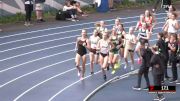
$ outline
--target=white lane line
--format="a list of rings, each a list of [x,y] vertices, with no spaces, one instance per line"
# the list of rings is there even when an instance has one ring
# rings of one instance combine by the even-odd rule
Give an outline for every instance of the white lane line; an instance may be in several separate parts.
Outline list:
[[[69,61],[74,59],[75,58],[70,58],[72,59],[69,59],[62,61],[58,63],[52,64],[42,68],[40,68],[31,72],[25,74],[16,78],[5,83],[0,86],[1,89],[3,87],[21,78],[34,73],[42,70],[50,67],[55,65]],[[154,40],[149,40],[152,41],[158,40],[156,39]]]
[[[109,80],[101,85],[95,89],[85,97],[83,101],[87,101],[95,94],[100,90],[106,86],[106,85],[111,83],[115,81],[114,80],[118,79],[119,80],[123,80],[121,79],[127,78],[131,75],[130,74],[137,70],[137,69],[130,72],[124,74],[120,76],[117,76]]]
[[[0,37],[2,40],[2,38],[6,38],[14,36],[25,35],[26,34],[39,32],[51,30],[56,29],[64,28],[76,26],[82,25],[80,26],[84,25],[93,24],[97,22],[98,21],[93,21],[95,22],[90,22],[84,23],[76,24],[65,26],[63,26],[51,28],[44,29],[32,31],[21,33],[10,35]],[[131,17],[126,17],[120,18],[121,20],[126,19],[133,18],[137,18],[140,16],[135,16]],[[155,14],[158,15],[163,15],[167,13],[158,13],[160,14]],[[106,21],[112,21],[116,19],[110,19],[108,20],[103,20]]]
[[[37,69],[33,71],[20,76],[5,83],[1,85],[0,84],[0,89],[9,84],[15,81],[27,76],[37,72],[45,69],[53,66],[58,65],[62,63],[64,63],[68,61],[74,60],[74,58],[71,58],[69,59],[55,63],[41,68]],[[67,74],[67,71],[70,71],[72,69],[65,71]]]
[[[76,84],[82,80],[79,80],[75,82],[70,85],[66,86],[65,88],[61,90],[51,97],[48,101],[52,101],[55,97],[59,95],[66,90]],[[149,40],[152,41],[156,41],[158,39],[153,39],[155,40]],[[89,76],[88,76],[83,79],[85,79],[91,77]],[[98,74],[100,72],[99,70]],[[97,74],[97,73],[96,72],[96,74]]]
[[[36,59],[31,60],[23,63],[21,64],[16,65],[5,69],[0,70],[0,73],[6,72],[7,71],[18,67],[24,65],[37,61],[48,58],[62,54],[69,53],[67,52],[72,52],[75,50],[73,49],[71,50],[69,50],[62,52],[50,55]],[[152,35],[154,35],[158,34],[156,33],[154,34]],[[161,28],[161,27],[160,26],[160,28]]]
[[[84,28],[73,30],[61,32],[54,33],[50,34],[37,36],[33,37],[27,38],[16,40],[11,41],[3,43],[0,44],[0,45],[4,45],[17,42],[26,41],[27,40],[40,38],[48,36],[61,35],[59,34],[69,33],[73,32],[80,31],[83,29],[92,29],[96,27],[87,27],[89,28]],[[138,21],[133,21],[131,22],[125,22],[128,23],[136,22]],[[110,25],[106,25],[106,26],[110,26],[115,24],[108,24]]]
[[[48,58],[62,54],[72,52],[74,52],[74,50],[70,50],[66,51],[54,54],[43,57],[36,59],[35,59],[25,62],[24,63],[13,66],[12,67],[1,70],[0,69],[0,73],[6,72],[7,71],[18,67],[21,66],[31,63],[35,62],[36,61],[37,61]],[[23,68],[23,67],[22,66],[22,68]]]
[[[15,100],[12,101],[17,101],[17,100],[29,92],[37,87],[55,78],[58,77],[59,74],[55,75],[55,76],[53,76],[53,77],[49,78],[37,84],[20,94],[17,98],[15,98]],[[74,82],[72,86],[80,81],[79,80],[76,82],[75,83]],[[150,41],[156,41],[158,39],[150,40]],[[90,74],[89,76],[85,77],[85,79],[91,76]],[[89,65],[90,63],[86,64],[86,65]],[[16,80],[14,80],[11,82],[10,83],[11,83]],[[64,72],[69,73],[67,71]],[[69,87],[67,87],[65,89],[69,88]],[[137,60],[137,59],[134,59]],[[121,63],[124,64],[124,63]],[[74,69],[75,70],[75,69]],[[100,72],[100,71],[99,71]],[[97,72],[98,73],[98,72]],[[64,73],[65,74],[65,73]],[[96,73],[95,73],[96,74]],[[19,78],[20,79],[20,78]],[[16,79],[17,80],[17,79]],[[6,84],[7,85],[7,84]],[[5,86],[5,85],[4,85]],[[0,87],[1,88],[1,87]]]
[[[50,49],[59,47],[68,45],[75,44],[75,42],[72,42],[68,43],[55,46],[42,49],[29,52],[17,55],[5,58],[0,60],[0,62],[7,61],[8,60],[22,56],[27,55],[41,51],[47,50]],[[156,29],[163,28],[161,27],[156,27],[158,28],[154,28],[154,31]],[[90,33],[89,33],[87,34],[92,34]],[[78,36],[79,36],[79,35],[78,34]]]
[[[56,97],[69,88],[73,86],[82,80],[79,80],[67,86],[63,89],[58,92],[49,99],[48,101],[51,101]],[[123,75],[131,74],[129,73],[133,72],[137,70],[135,70],[130,72],[129,72]],[[92,76],[90,75],[84,78],[85,79],[86,79]],[[96,74],[97,74],[101,72],[101,70],[95,73]],[[136,58],[135,60],[137,60]],[[123,62],[122,64],[124,64]],[[14,101],[14,100],[13,99],[13,101]]]
[[[77,42],[71,42],[69,43],[63,44],[54,46],[41,49],[29,52],[17,55],[11,57],[5,58],[0,60],[0,62],[6,61],[14,58],[20,57],[26,55],[27,55],[38,52],[51,49],[60,47],[68,45],[75,44]]]
[[[24,63],[13,66],[2,70],[0,70],[0,73],[6,72],[7,71],[18,67],[23,65],[31,63],[37,61],[48,58],[62,54],[68,53],[69,52],[73,52],[75,50],[73,49],[71,50],[70,50],[58,53],[50,55],[36,59],[31,60]],[[154,35],[158,34],[156,33],[154,34],[152,35]],[[160,28],[161,28],[161,27],[160,26]]]
[[[24,92],[19,95],[19,96],[14,99],[17,100],[19,99],[27,93],[39,86],[53,79],[63,75],[72,71],[76,70],[76,68],[72,68],[72,69],[66,71],[53,76],[35,85]],[[86,66],[90,64],[89,62],[87,65],[86,63]]]
[[[1,53],[13,50],[17,49],[31,46],[40,44],[45,43],[51,42],[59,40],[59,41],[62,40],[72,38],[79,36],[81,35],[73,35],[71,36],[60,38],[58,38],[50,40],[43,41],[35,43],[22,46],[12,48],[0,51],[0,53]],[[110,26],[115,25],[113,24],[109,25],[107,26]],[[156,23],[159,24],[164,22],[158,22],[160,23]],[[126,27],[124,28],[128,28],[130,27]],[[87,33],[90,34],[92,33]],[[136,20],[136,22],[137,22],[137,21]]]
[[[3,45],[4,45],[17,42],[26,41],[27,40],[40,38],[48,36],[60,35],[61,34],[73,32],[77,31],[81,31],[83,29],[91,29],[96,27],[87,27],[89,28],[84,28],[73,30],[61,32],[55,33],[44,35],[37,36],[33,37],[27,38],[16,40],[11,41],[3,43],[0,44],[0,46]],[[136,20],[136,21],[125,22],[122,24],[130,23],[134,23],[138,21]],[[105,26],[111,26],[115,24],[109,24]],[[161,18],[156,18],[159,19],[163,19],[167,17],[163,17]]]
[[[60,94],[67,89],[71,87],[81,81],[82,80],[79,80],[67,86],[57,93],[51,97],[48,101],[52,101],[56,96]],[[90,75],[87,76],[83,79],[86,79],[92,76]],[[99,71],[93,74],[95,74],[95,75],[101,72],[101,70]],[[14,100],[12,101],[16,101],[18,100]]]

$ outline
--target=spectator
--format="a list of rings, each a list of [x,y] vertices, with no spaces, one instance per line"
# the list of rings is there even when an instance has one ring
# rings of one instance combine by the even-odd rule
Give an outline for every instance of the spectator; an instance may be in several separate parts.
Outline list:
[[[71,17],[71,21],[78,21],[77,16],[77,12],[76,7],[71,5],[70,1],[66,1],[64,6],[63,9],[64,13],[65,11],[66,18],[68,18],[67,15],[70,15]]]
[[[163,30],[166,32],[168,32],[168,34],[174,33],[178,34],[177,33],[180,27],[180,25],[177,19],[177,17],[178,17],[176,13],[170,13],[169,16],[169,18],[166,22],[163,27]]]
[[[113,4],[114,0],[109,0],[108,3],[109,1],[109,6],[110,10],[113,10],[114,9]]]
[[[82,11],[81,7],[80,2],[76,2],[75,7],[76,5],[77,12],[81,14],[81,16],[89,16],[84,12]]]
[[[153,9],[152,10],[154,13],[157,9],[157,7],[161,1],[162,1],[161,7],[162,6],[167,12],[168,10],[168,9],[171,4],[171,0],[160,0],[156,0],[156,2]]]
[[[28,26],[32,24],[30,24],[31,18],[31,17],[33,9],[33,0],[25,0],[25,4],[24,2],[25,6],[26,16],[25,20],[25,24],[23,25]]]
[[[164,20],[168,20],[170,18],[171,14],[171,13],[175,13],[176,12],[176,8],[172,5],[171,6],[170,4],[169,9],[167,13],[167,18]]]
[[[152,72],[153,78],[154,86],[160,86],[163,84],[161,82],[163,77],[164,71],[164,66],[162,60],[164,58],[160,57],[162,56],[158,51],[158,47],[156,46],[155,45],[152,49],[154,54],[153,55],[150,61],[151,66],[152,68]],[[166,98],[162,95],[164,94],[161,94],[157,93],[157,98],[161,101],[165,99]]]
[[[43,20],[43,16],[44,4],[45,0],[35,0],[36,6],[35,8],[36,12],[37,22],[45,22],[44,18]]]

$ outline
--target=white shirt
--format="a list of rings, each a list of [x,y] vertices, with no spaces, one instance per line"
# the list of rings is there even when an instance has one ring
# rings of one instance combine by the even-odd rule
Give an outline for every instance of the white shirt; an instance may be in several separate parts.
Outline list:
[[[91,47],[92,49],[96,49],[97,45],[97,44],[100,39],[98,36],[94,37],[95,36],[90,36]]]
[[[104,54],[108,54],[110,46],[109,45],[108,41],[104,41],[102,38],[100,41],[100,52]]]
[[[30,5],[28,4],[33,4],[33,1],[26,1],[25,4]]]
[[[63,11],[66,11],[72,9],[74,8],[71,6],[69,7],[65,5],[63,8]]]
[[[175,27],[174,27],[177,21],[178,20],[173,20],[169,19],[168,22],[168,33],[177,33],[178,29],[177,31]]]

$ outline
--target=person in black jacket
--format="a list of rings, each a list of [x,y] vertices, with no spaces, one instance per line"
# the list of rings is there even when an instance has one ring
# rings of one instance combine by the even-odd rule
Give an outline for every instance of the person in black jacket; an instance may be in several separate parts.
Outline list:
[[[25,0],[24,4],[25,4],[26,17],[25,18],[25,24],[23,25],[28,26],[30,25],[31,17],[33,9],[33,0]]]
[[[162,33],[158,33],[157,38],[158,36],[158,40],[156,44],[156,45],[158,48],[159,52],[163,55],[164,59],[164,63],[163,61],[164,67],[164,75],[165,79],[169,79],[169,77],[167,71],[167,65],[169,57],[168,48],[166,43],[165,42],[164,37],[164,33],[160,32]]]
[[[140,85],[141,87],[141,80],[143,74],[146,81],[147,86],[143,89],[146,90],[148,90],[148,88],[150,85],[148,74],[150,65],[150,61],[153,54],[150,48],[148,48],[148,43],[143,43],[140,49],[140,54],[142,62],[142,63],[139,69],[138,74],[138,79],[137,86],[133,87],[134,90],[141,90]]]
[[[177,63],[177,57],[176,59],[177,55],[178,46],[177,39],[177,35],[175,34],[171,34],[170,39],[170,43],[169,41],[168,47],[170,51],[170,61],[172,61],[172,69],[171,67],[172,71],[172,76],[173,76],[171,80],[170,79],[170,83],[178,82],[177,81],[178,77],[177,70],[177,65],[176,67]]]
[[[152,48],[154,54],[153,55],[150,61],[150,64],[152,68],[152,72],[153,78],[154,86],[161,86],[162,84],[161,83],[163,76],[164,70],[164,66],[162,62],[163,62],[162,59],[163,59],[162,56],[158,51],[158,47],[156,46]],[[157,92],[158,96],[157,94],[158,99],[165,99],[163,95],[158,93]]]
[[[152,10],[154,13],[157,9],[157,7],[161,1],[162,1],[161,7],[165,9],[167,12],[169,8],[169,7],[171,4],[171,0],[160,0],[156,0],[154,7]]]

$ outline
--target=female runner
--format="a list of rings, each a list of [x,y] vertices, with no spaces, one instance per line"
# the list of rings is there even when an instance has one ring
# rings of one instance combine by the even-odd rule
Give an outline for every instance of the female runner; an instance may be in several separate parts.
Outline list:
[[[77,47],[77,51],[75,59],[76,68],[78,69],[78,76],[80,76],[81,81],[84,77],[85,71],[86,57],[87,52],[86,48],[90,49],[90,46],[89,41],[87,37],[87,33],[85,29],[83,29],[81,33],[81,37],[78,37],[76,42],[76,46],[75,50]],[[82,70],[80,67],[80,59],[82,59]]]
[[[99,38],[97,30],[94,30],[92,37],[91,35],[89,39],[90,41],[91,50],[89,54],[90,58],[90,66],[91,74],[94,74],[94,63],[96,63],[97,65],[98,61],[98,54],[96,50],[97,44],[100,39],[100,36]]]
[[[148,43],[148,39],[149,40],[151,36],[151,32],[149,32],[148,27],[146,23],[144,23],[143,22],[142,27],[139,31],[137,38],[138,42],[139,41],[136,46],[135,51],[138,57],[138,61],[141,61],[140,56],[140,50],[139,50],[141,46],[142,43]]]
[[[118,37],[121,41],[123,44],[125,40],[124,36],[126,35],[126,34],[123,24],[121,24],[118,26],[117,33]],[[124,57],[124,45],[121,45],[119,53],[121,57],[120,62]]]
[[[138,21],[135,29],[136,31],[142,28],[142,24],[145,23],[145,18],[144,14],[141,14],[140,17],[139,21]]]
[[[101,51],[100,52],[99,58],[100,62],[100,64],[102,71],[104,80],[106,80],[107,79],[105,71],[106,67],[107,69],[109,56],[109,51],[113,49],[114,47],[114,46],[109,40],[108,32],[103,32],[103,35],[101,41],[100,39],[97,46],[97,50]]]
[[[150,33],[151,31],[152,33],[154,26],[155,28],[156,22],[156,20],[154,15],[148,10],[145,11],[145,16],[144,20],[147,25],[147,27]]]
[[[125,63],[124,69],[126,69],[128,65],[128,59],[127,61],[128,55],[129,54],[130,54],[132,65],[131,66],[131,70],[135,69],[134,68],[134,46],[136,43],[136,38],[134,34],[134,28],[132,27],[129,28],[129,33],[125,35],[125,45],[124,56],[126,64]]]
[[[119,38],[118,37],[115,27],[114,29],[113,27],[112,32],[110,38],[109,38],[112,43],[113,43],[114,47],[109,53],[109,62],[111,65],[112,69],[112,73],[110,74],[114,74],[115,73],[115,69],[116,69],[121,65],[117,63],[120,63],[118,62],[119,50],[122,45],[122,44]]]

